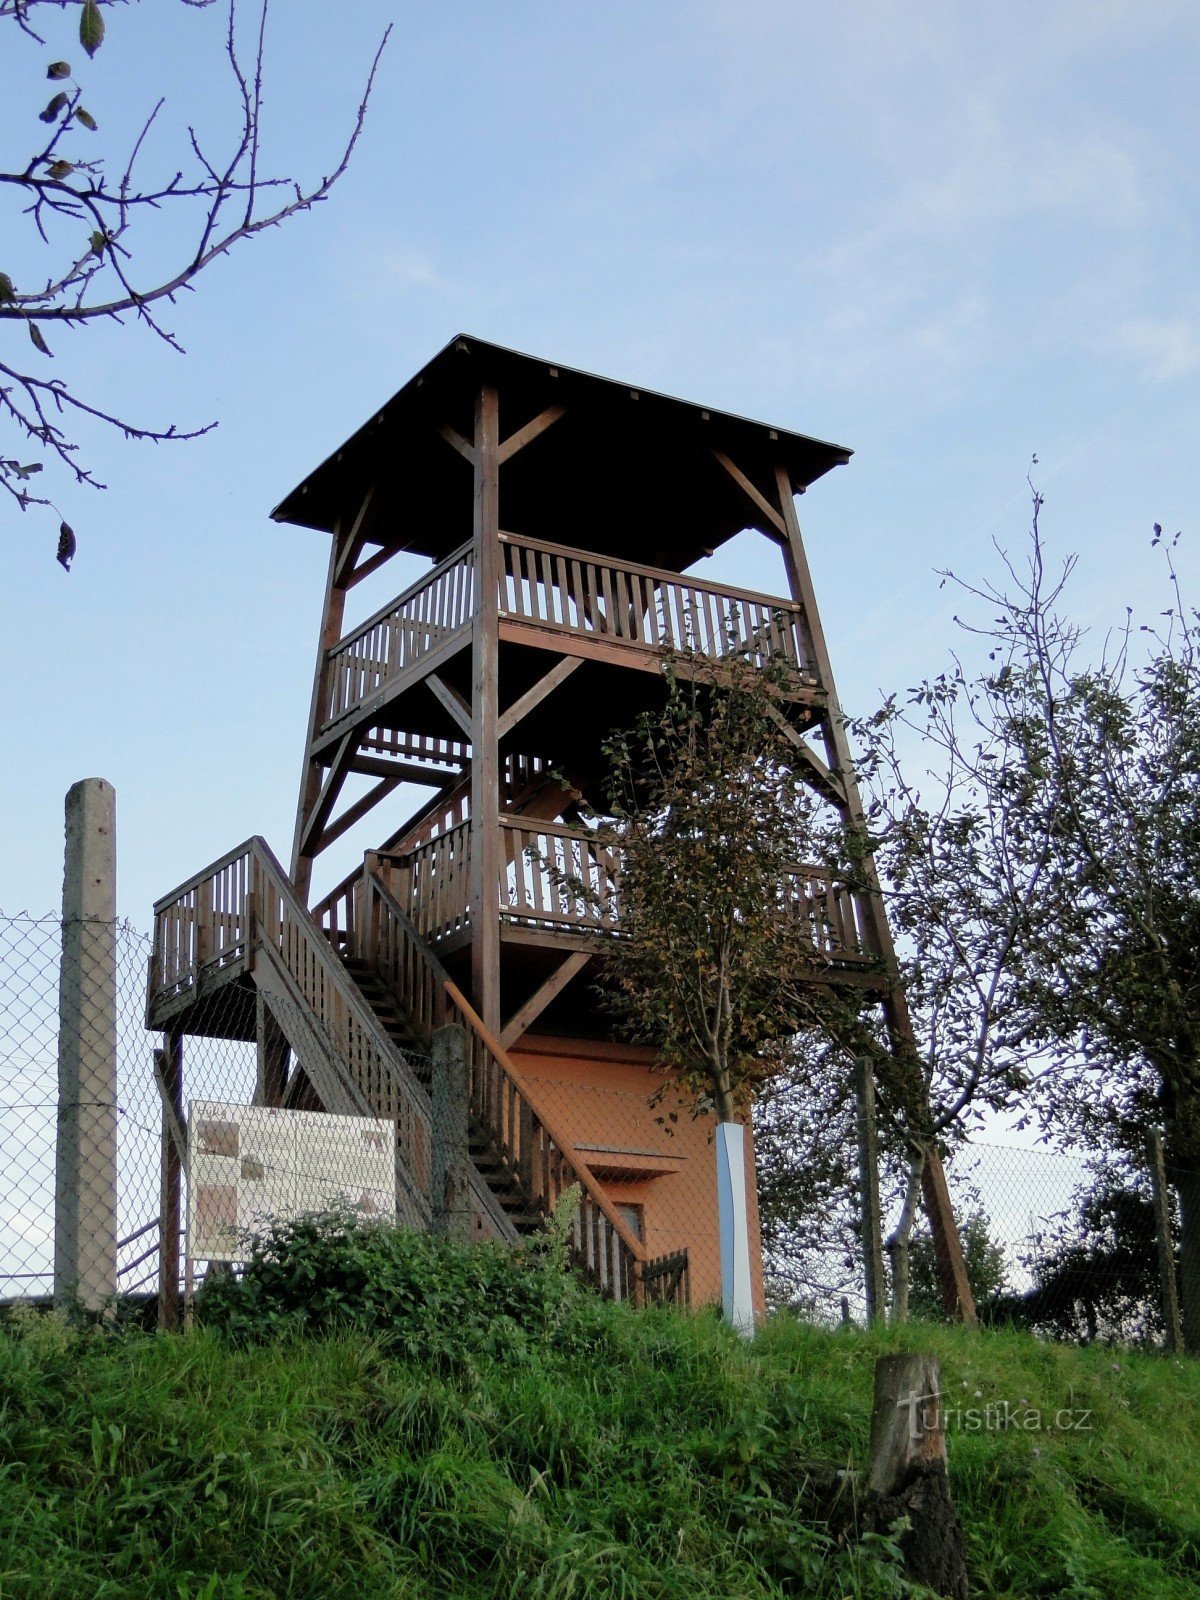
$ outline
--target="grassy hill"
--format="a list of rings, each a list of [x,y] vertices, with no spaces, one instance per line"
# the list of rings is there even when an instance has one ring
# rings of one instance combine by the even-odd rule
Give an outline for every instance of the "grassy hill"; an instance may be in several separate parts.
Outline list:
[[[810,1465],[863,1466],[875,1356],[887,1349],[919,1347],[939,1354],[949,1396],[951,1473],[977,1595],[1167,1600],[1200,1594],[1200,1366],[1137,1353],[1047,1347],[1025,1336],[915,1325],[895,1333],[824,1332],[779,1316],[748,1346],[706,1314],[634,1313],[599,1302],[564,1278],[557,1264],[350,1230],[349,1239],[296,1238],[209,1297],[208,1324],[189,1336],[70,1331],[59,1319],[23,1314],[0,1331],[0,1598],[149,1597],[216,1600],[290,1596],[342,1600],[439,1597],[682,1600],[909,1595],[885,1540],[843,1544],[813,1515]]]

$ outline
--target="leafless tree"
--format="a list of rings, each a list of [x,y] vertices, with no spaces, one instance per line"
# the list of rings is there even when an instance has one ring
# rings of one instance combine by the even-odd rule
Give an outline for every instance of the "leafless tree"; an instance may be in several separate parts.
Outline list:
[[[0,320],[14,336],[23,322],[25,334],[0,345],[0,485],[20,509],[52,503],[53,472],[79,484],[102,488],[94,469],[81,456],[73,425],[88,417],[111,426],[127,438],[159,442],[195,438],[216,425],[135,422],[47,368],[66,332],[99,320],[137,323],[177,351],[183,348],[164,319],[167,309],[206,267],[241,243],[324,200],[347,167],[362,130],[388,28],[378,43],[348,135],[327,175],[308,183],[264,171],[262,159],[264,63],[269,0],[260,0],[249,48],[243,48],[235,0],[229,0],[223,52],[236,89],[239,111],[219,153],[191,128],[177,169],[166,183],[143,180],[142,171],[164,103],[153,104],[120,163],[109,164],[98,145],[99,123],[86,104],[84,85],[68,60],[47,60],[48,97],[32,152],[0,171],[0,194],[13,205],[1,237],[16,239],[18,218],[27,230],[21,242],[40,262],[35,281],[17,283],[0,258]],[[104,41],[106,13],[127,0],[0,0],[0,18],[40,44],[39,19],[55,11],[79,14],[79,48],[89,60]],[[58,559],[68,568],[76,540],[64,521],[60,529]],[[179,241],[166,271],[161,268],[163,236]],[[157,263],[147,277],[139,268],[139,252]],[[204,10],[216,0],[179,0],[185,6]],[[26,361],[15,353],[21,336],[29,343]]]

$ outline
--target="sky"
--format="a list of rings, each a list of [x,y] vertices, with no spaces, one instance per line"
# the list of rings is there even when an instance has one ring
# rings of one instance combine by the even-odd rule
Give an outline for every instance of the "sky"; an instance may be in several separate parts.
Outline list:
[[[52,912],[61,891],[63,794],[78,777],[105,776],[118,790],[119,911],[148,930],[155,899],[254,832],[289,853],[327,554],[327,536],[270,522],[270,508],[458,331],[851,446],[855,457],[815,486],[799,505],[842,702],[853,712],[945,665],[959,603],[936,576],[947,565],[975,582],[998,575],[995,543],[1019,553],[1028,528],[1030,459],[1052,551],[1080,553],[1072,607],[1098,640],[1129,604],[1149,616],[1161,602],[1150,525],[1181,529],[1184,585],[1200,576],[1200,273],[1197,268],[1200,10],[1173,0],[1011,0],[1006,6],[734,0],[409,4],[276,0],[268,30],[266,165],[304,179],[326,171],[347,131],[377,37],[394,23],[360,149],[329,201],[213,267],[169,314],[185,357],[132,326],[56,332],[53,374],[132,419],[219,427],[193,444],[139,446],[94,428],[79,437],[107,492],[52,486],[80,546],[69,576],[54,561],[58,519],[0,502],[0,909]],[[5,169],[26,160],[54,56],[74,59],[104,148],[120,155],[160,94],[167,102],[146,152],[147,172],[171,174],[189,122],[219,144],[231,127],[221,11],[158,1],[110,10],[107,42],[85,70],[68,17],[50,20],[46,50],[5,34],[0,119]],[[778,592],[782,582],[767,542],[746,535],[707,564],[713,574]],[[36,280],[39,260],[13,207],[0,211],[0,269]],[[145,273],[186,251],[187,235],[169,216],[146,244]],[[24,362],[28,341],[7,321],[0,342]],[[5,435],[0,455],[29,453]]]

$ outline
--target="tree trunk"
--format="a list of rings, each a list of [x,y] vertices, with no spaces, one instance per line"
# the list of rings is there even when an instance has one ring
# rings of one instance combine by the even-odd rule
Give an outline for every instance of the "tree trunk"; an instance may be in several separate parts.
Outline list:
[[[909,1293],[909,1243],[916,1215],[924,1167],[924,1158],[921,1152],[911,1152],[909,1159],[908,1181],[901,1214],[896,1227],[887,1242],[892,1281],[891,1313],[893,1325],[907,1321]]]
[[[939,1363],[936,1358],[906,1353],[882,1357],[876,1363],[866,1502],[866,1525],[884,1533],[902,1516],[911,1524],[900,1540],[908,1576],[950,1600],[965,1600],[969,1593],[962,1531],[950,1493],[942,1419]]]

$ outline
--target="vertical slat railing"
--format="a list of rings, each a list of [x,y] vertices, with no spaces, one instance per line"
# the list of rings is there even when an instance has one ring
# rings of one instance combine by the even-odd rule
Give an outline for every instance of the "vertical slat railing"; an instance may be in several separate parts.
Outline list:
[[[736,653],[759,665],[781,657],[798,676],[812,677],[802,608],[794,602],[651,567],[613,561],[606,557],[511,534],[502,534],[502,561],[499,598],[500,615],[549,629],[601,637],[638,646],[697,652],[713,659]]]
[[[527,1196],[544,1216],[550,1216],[569,1189],[576,1187],[580,1198],[574,1224],[574,1253],[576,1264],[602,1292],[617,1300],[643,1304],[642,1277],[643,1251],[578,1153],[535,1101],[504,1050],[454,984],[448,981],[444,988],[452,1009],[466,1025],[471,1111],[488,1130],[497,1151],[520,1182]]]
[[[473,600],[473,570],[470,544],[455,551],[396,600],[354,629],[329,652],[328,697],[323,709],[324,726],[335,722],[369,699],[394,678],[453,635],[470,626]]]

